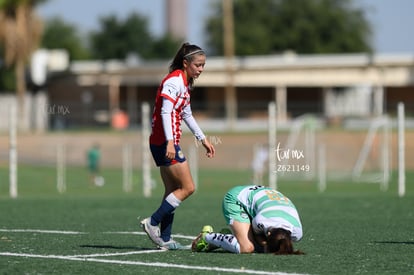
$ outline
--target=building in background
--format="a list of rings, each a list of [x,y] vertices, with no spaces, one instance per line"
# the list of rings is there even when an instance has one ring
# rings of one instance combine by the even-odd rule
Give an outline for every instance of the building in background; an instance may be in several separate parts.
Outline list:
[[[245,57],[236,58],[234,64],[234,82],[236,91],[237,111],[237,120],[234,130],[244,127],[248,129],[267,128],[267,104],[272,101],[276,102],[279,127],[289,126],[291,120],[302,115],[310,114],[329,125],[329,123],[344,123],[348,119],[368,119],[388,113],[395,114],[398,102],[405,102],[407,115],[414,113],[414,57],[410,55],[375,55],[355,54],[353,55],[284,55]],[[153,102],[159,82],[165,74],[165,69],[168,65],[168,60],[164,62],[144,62],[131,67],[123,61],[73,62],[67,72],[51,79],[48,86],[48,99],[51,106],[65,106],[69,113],[58,116],[50,116],[50,128],[64,127],[65,128],[99,126],[108,127],[114,110],[122,110],[128,115],[130,128],[141,127],[141,103],[146,102]],[[193,112],[206,129],[210,127],[216,130],[228,130],[225,89],[226,84],[225,61],[223,57],[209,57],[208,66],[201,77],[195,81],[195,90],[192,95]]]

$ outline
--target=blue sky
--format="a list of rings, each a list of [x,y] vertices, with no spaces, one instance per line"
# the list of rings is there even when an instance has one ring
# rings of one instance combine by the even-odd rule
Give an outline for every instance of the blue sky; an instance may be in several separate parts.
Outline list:
[[[55,16],[61,16],[65,21],[75,25],[85,32],[98,28],[99,17],[114,14],[121,18],[125,18],[133,11],[148,17],[151,31],[154,35],[158,36],[163,33],[165,24],[163,8],[164,0],[50,0],[39,7],[37,11],[43,17],[47,18]],[[373,44],[376,51],[380,53],[414,53],[414,35],[410,30],[414,24],[414,0],[354,0],[355,4],[361,7],[366,7],[368,19],[371,21],[374,29]],[[203,29],[203,22],[209,15],[209,3],[217,0],[187,0],[189,5],[188,10],[188,17],[189,27],[188,40],[192,43],[204,46]]]

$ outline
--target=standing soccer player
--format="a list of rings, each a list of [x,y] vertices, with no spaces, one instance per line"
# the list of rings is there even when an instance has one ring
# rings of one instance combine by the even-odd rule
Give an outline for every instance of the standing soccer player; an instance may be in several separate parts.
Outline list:
[[[149,139],[151,152],[156,165],[160,168],[160,173],[165,188],[165,192],[160,206],[151,216],[141,221],[141,226],[153,242],[161,248],[172,250],[181,248],[181,245],[172,239],[171,235],[175,209],[196,190],[187,161],[180,147],[180,138],[182,133],[181,124],[183,120],[194,135],[202,144],[207,152],[207,157],[212,158],[215,153],[215,148],[206,138],[192,114],[190,102],[190,94],[193,88],[194,81],[203,72],[206,60],[205,52],[199,46],[184,43],[176,54],[169,68],[169,73],[162,81],[157,92],[152,119],[152,132]]]
[[[99,174],[99,166],[101,155],[100,148],[99,144],[95,143],[87,152],[87,162],[89,173],[90,181],[91,185],[101,186],[103,182],[103,178]]]

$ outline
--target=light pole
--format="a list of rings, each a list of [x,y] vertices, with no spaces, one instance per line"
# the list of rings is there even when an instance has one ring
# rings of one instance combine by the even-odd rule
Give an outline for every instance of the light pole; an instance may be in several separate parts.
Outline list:
[[[230,130],[233,130],[234,128],[237,117],[237,103],[236,90],[234,84],[234,54],[235,50],[234,35],[234,29],[233,6],[233,0],[222,0],[223,16],[223,32],[224,54],[226,62],[226,76],[225,97],[226,117],[228,126]]]

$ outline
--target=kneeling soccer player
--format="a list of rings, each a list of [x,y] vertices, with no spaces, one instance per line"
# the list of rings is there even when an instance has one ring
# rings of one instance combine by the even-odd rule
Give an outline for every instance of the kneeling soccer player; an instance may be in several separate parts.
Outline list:
[[[199,252],[207,252],[215,249],[220,248],[233,253],[251,253],[256,252],[280,254],[305,254],[293,248],[293,241],[299,241],[302,237],[302,225],[296,208],[291,200],[278,191],[268,187],[251,185],[249,186],[237,186],[228,191],[224,197],[223,204],[223,212],[225,219],[231,230],[232,234],[220,233],[214,233],[211,226],[204,226],[202,231],[192,243],[192,250]]]

